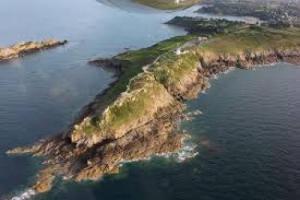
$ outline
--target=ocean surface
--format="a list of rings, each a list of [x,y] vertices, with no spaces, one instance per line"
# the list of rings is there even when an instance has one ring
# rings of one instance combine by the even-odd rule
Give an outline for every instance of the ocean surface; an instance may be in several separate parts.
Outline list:
[[[33,199],[50,200],[100,200],[154,200],[186,200],[190,199],[217,200],[256,200],[300,200],[300,87],[300,67],[281,63],[275,66],[260,68],[254,71],[235,70],[212,81],[212,87],[197,99],[188,103],[188,111],[201,110],[203,114],[198,116],[193,121],[182,122],[182,128],[192,135],[191,143],[196,146],[197,156],[180,163],[172,159],[154,158],[149,161],[126,164],[118,175],[109,176],[98,182],[75,183],[59,181],[51,192],[34,197]],[[71,41],[66,46],[45,51],[6,63],[0,63],[0,198],[20,195],[32,181],[36,172],[40,167],[37,159],[24,156],[10,157],[5,155],[5,151],[16,146],[30,144],[39,139],[56,134],[68,126],[83,106],[89,102],[113,80],[112,74],[101,69],[87,64],[90,59],[101,57],[108,57],[124,51],[128,48],[135,49],[148,46],[172,36],[185,34],[184,30],[162,24],[176,15],[192,14],[193,8],[176,12],[162,12],[133,4],[128,1],[102,0],[59,0],[48,1],[32,0],[23,1],[15,0],[0,0],[0,46],[5,46],[19,41],[38,40],[52,37]]]

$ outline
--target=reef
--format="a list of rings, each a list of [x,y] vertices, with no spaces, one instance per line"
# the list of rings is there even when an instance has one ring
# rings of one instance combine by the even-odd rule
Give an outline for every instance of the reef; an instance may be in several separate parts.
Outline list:
[[[66,44],[67,42],[66,40],[62,41],[57,40],[53,39],[48,39],[50,40],[38,41],[34,41],[24,42],[18,43],[8,47],[2,48],[0,48],[0,61],[4,61],[13,59],[21,57],[27,54],[38,52],[38,51],[47,49],[52,48]]]

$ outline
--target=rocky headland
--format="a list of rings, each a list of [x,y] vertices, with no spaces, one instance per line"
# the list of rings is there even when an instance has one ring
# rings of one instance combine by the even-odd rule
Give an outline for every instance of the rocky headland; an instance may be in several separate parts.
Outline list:
[[[213,34],[208,37],[200,37],[196,35],[190,35],[173,38],[159,43],[151,47],[139,50],[127,52],[116,56],[111,59],[102,59],[90,62],[94,64],[111,68],[117,67],[118,79],[106,90],[95,98],[93,102],[84,108],[81,114],[69,128],[57,136],[43,140],[32,146],[13,149],[6,153],[11,154],[18,154],[27,153],[44,158],[44,168],[38,173],[36,182],[31,188],[38,193],[45,192],[51,189],[55,178],[60,177],[77,181],[92,180],[97,180],[107,174],[116,173],[123,162],[141,160],[153,155],[176,152],[183,146],[186,135],[181,133],[178,122],[184,118],[185,101],[197,97],[202,91],[207,89],[209,80],[212,76],[226,71],[233,66],[245,69],[249,69],[256,66],[280,62],[300,63],[300,30],[295,28],[283,29],[276,29],[258,26],[251,26],[243,24],[239,28],[235,26],[224,34],[223,32]]]
[[[0,61],[5,61],[21,57],[27,54],[38,52],[38,51],[47,49],[52,48],[66,44],[67,42],[66,40],[62,41],[57,40],[53,39],[48,39],[50,40],[38,41],[34,41],[24,42],[18,43],[8,47],[2,48],[0,48]]]

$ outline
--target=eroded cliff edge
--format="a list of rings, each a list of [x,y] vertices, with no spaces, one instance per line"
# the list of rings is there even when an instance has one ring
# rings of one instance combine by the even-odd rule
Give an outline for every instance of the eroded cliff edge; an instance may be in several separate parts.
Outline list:
[[[207,88],[209,78],[215,74],[226,71],[231,67],[238,67],[246,69],[259,65],[280,62],[300,63],[300,30],[295,28],[283,29],[275,29],[264,27],[241,25],[239,28],[235,28],[225,33],[217,33],[209,38],[190,35],[171,39],[157,44],[149,48],[136,51],[131,51],[117,56],[109,60],[100,60],[92,62],[94,63],[118,68],[119,78],[110,88],[100,95],[89,105],[85,108],[82,114],[70,128],[58,136],[41,141],[31,147],[17,148],[7,152],[11,154],[28,153],[45,158],[44,167],[38,174],[36,183],[31,187],[38,193],[50,190],[55,178],[60,176],[77,181],[88,180],[97,180],[104,175],[117,172],[122,162],[126,161],[143,159],[154,154],[176,152],[182,147],[185,136],[178,128],[178,122],[182,117],[184,109],[184,101],[197,97],[199,93]]]

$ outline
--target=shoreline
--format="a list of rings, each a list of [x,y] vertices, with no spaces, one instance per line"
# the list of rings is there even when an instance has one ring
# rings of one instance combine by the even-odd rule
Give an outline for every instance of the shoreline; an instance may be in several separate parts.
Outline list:
[[[12,154],[30,153],[36,156],[46,157],[45,168],[39,172],[36,183],[32,188],[38,193],[49,191],[56,177],[60,176],[77,181],[97,180],[106,174],[118,173],[120,163],[124,160],[136,160],[157,154],[173,152],[182,148],[182,140],[184,136],[179,129],[177,121],[184,118],[185,102],[196,97],[208,87],[209,80],[214,76],[226,71],[232,67],[238,67],[244,69],[251,69],[259,65],[282,62],[291,62],[300,64],[300,47],[296,45],[295,48],[259,50],[237,52],[236,54],[229,55],[209,52],[209,47],[217,40],[213,39],[204,42],[199,46],[188,45],[182,49],[191,38],[178,37],[184,42],[171,46],[170,50],[162,52],[155,53],[145,61],[145,56],[151,51],[161,46],[154,45],[144,53],[145,49],[134,51],[135,54],[124,53],[126,63],[129,58],[141,56],[140,62],[136,62],[138,70],[131,74],[125,91],[113,93],[113,98],[106,98],[121,80],[127,71],[120,72],[119,70],[127,70],[132,69],[133,63],[129,64],[130,68],[123,68],[122,64],[114,62],[116,58],[123,57],[119,55],[109,60],[98,60],[98,64],[105,64],[109,67],[117,66],[118,78],[105,90],[95,97],[94,101],[84,107],[78,119],[65,133],[42,141],[28,148],[17,148],[6,153]],[[137,109],[142,101],[141,113]],[[149,66],[147,70],[143,70],[145,63]],[[113,115],[115,111],[119,115]],[[105,103],[109,104],[108,108]]]
[[[146,158],[150,158],[155,155],[170,155],[175,153],[184,147],[184,140],[186,136],[181,133],[177,137],[176,141],[175,149],[171,150],[165,150],[162,152],[155,153],[151,153],[145,156],[144,155],[140,158],[134,158],[126,160],[126,162],[135,162],[143,160]],[[89,113],[93,112],[96,110],[91,110],[93,105],[97,103],[101,98],[110,88],[109,86],[106,90],[97,95],[94,101],[88,104],[88,108],[89,112],[82,112],[80,118],[83,119]],[[184,109],[178,112],[172,113],[168,116],[171,120],[167,122],[172,122],[175,124],[180,120],[189,120],[185,118]],[[33,148],[26,152],[24,149],[19,152],[9,152],[9,154],[30,153],[36,152],[33,155],[40,156],[46,152],[39,152],[44,144],[41,146],[38,145],[38,149]],[[214,75],[219,75],[231,69],[236,67],[231,66],[227,66],[219,71],[207,72],[211,77],[206,77],[210,80],[213,79]],[[86,176],[89,177],[89,169],[86,173],[82,174],[76,178],[76,181],[81,181],[86,180]],[[48,191],[51,187],[49,184],[45,190],[39,191],[38,187],[36,187],[32,190],[38,193]],[[98,180],[100,177],[96,174],[91,175],[93,176],[87,179],[94,180]],[[197,86],[192,89],[196,89],[198,95],[207,90],[205,89],[198,90]],[[257,64],[250,67],[246,69],[254,69],[261,66],[261,64]],[[121,167],[124,163],[123,158],[116,166]],[[275,64],[280,62],[271,62],[269,63],[263,63],[263,65]],[[113,169],[110,173],[117,173],[119,169]],[[68,179],[72,178],[72,176],[64,176],[64,179]],[[54,177],[51,177],[50,183],[54,180]],[[300,59],[295,63],[300,64]],[[112,85],[119,81],[117,80],[112,83]],[[165,111],[166,114],[170,111]],[[44,180],[45,181],[43,184],[48,182]],[[46,141],[42,141],[43,144]],[[48,145],[48,142],[45,143]],[[173,132],[172,130],[172,134],[174,134]],[[59,139],[61,139],[60,137],[59,135]],[[92,165],[92,163],[89,164]],[[173,128],[176,129],[178,128]],[[56,140],[55,143],[56,145]]]
[[[8,47],[0,48],[0,62],[7,62],[7,61],[22,57],[26,55],[35,53],[39,51],[53,48],[64,45],[69,41],[65,40],[61,40],[63,41],[53,39],[49,39],[47,40],[39,41],[35,41],[23,42],[17,43]]]

